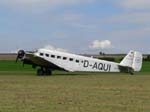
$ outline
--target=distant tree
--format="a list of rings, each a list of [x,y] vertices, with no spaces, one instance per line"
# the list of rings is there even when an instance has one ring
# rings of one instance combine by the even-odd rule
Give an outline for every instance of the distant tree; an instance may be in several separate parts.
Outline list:
[[[105,55],[105,53],[103,52],[99,52],[99,55]]]
[[[150,55],[147,55],[147,57],[142,60],[144,61],[150,61]]]
[[[147,61],[150,61],[150,55],[147,56]]]
[[[113,57],[100,57],[102,58],[98,58],[100,59],[108,61],[112,61],[115,62],[115,58]]]
[[[102,55],[104,53],[100,51],[99,54],[100,55]]]

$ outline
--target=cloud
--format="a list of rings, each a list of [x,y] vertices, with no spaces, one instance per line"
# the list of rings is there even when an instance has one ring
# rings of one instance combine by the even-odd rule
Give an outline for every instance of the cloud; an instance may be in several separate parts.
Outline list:
[[[120,5],[125,8],[128,9],[134,9],[138,10],[141,9],[139,10],[144,9],[150,9],[149,5],[150,7],[150,1],[148,0],[122,0],[118,2],[120,3]]]
[[[90,46],[88,46],[92,49],[107,49],[112,48],[112,44],[110,40],[101,40],[103,41],[98,40],[94,40]]]
[[[46,45],[44,48],[44,49],[53,50],[65,52],[69,52],[67,51],[69,50],[61,48],[57,48],[51,45]]]

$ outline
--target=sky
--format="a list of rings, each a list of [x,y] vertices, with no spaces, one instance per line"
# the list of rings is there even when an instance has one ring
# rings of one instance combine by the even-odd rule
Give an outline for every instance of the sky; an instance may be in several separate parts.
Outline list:
[[[3,53],[15,52],[19,49],[30,50],[34,50],[40,48],[52,48],[59,49],[74,53],[98,53],[101,51],[108,53],[126,53],[131,50],[137,50],[143,53],[150,53],[150,49],[149,45],[150,41],[150,0],[0,0],[0,52]]]

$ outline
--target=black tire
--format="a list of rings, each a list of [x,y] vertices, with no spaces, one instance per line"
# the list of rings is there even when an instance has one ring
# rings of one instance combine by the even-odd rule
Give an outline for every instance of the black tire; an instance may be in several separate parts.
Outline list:
[[[37,71],[37,75],[40,76],[44,75],[44,71],[42,69],[38,69]]]
[[[133,75],[134,75],[134,71],[131,71],[130,74]]]
[[[46,71],[46,75],[51,76],[52,75],[52,71],[47,69]]]
[[[134,71],[131,67],[130,72],[131,73],[129,74],[134,75]]]

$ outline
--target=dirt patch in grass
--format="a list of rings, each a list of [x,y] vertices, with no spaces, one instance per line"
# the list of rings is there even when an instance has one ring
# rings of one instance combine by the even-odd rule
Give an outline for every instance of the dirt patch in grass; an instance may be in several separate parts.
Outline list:
[[[0,54],[0,60],[15,60],[17,55],[18,54]]]

